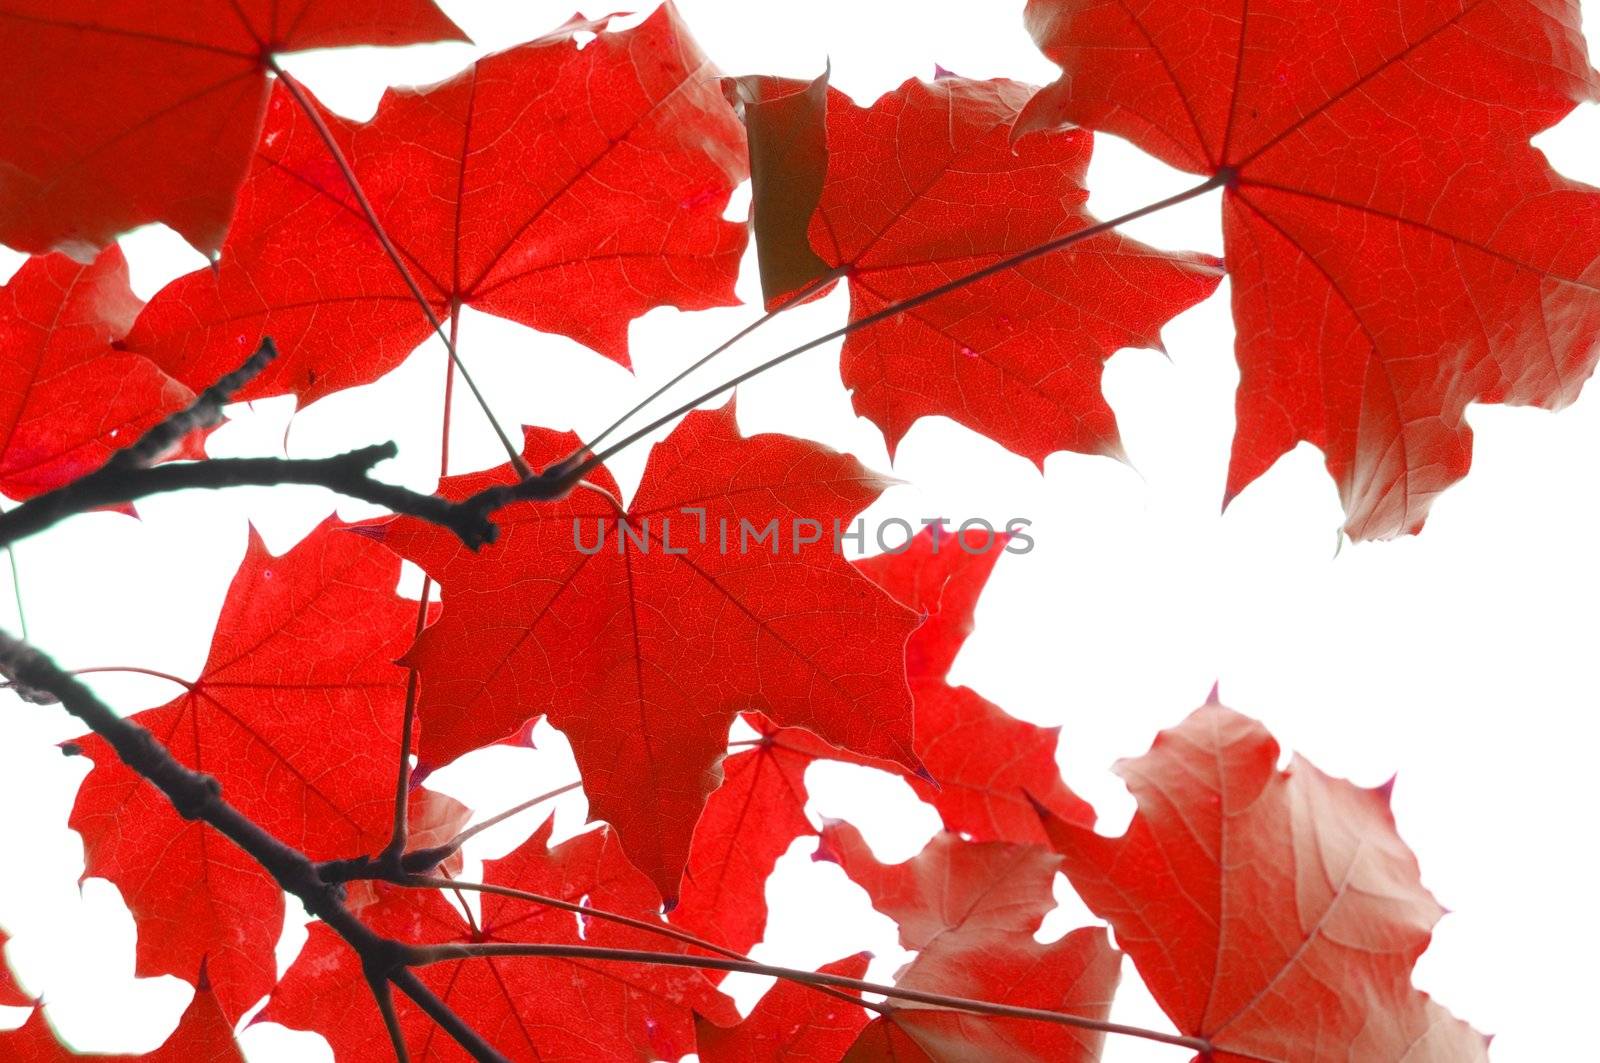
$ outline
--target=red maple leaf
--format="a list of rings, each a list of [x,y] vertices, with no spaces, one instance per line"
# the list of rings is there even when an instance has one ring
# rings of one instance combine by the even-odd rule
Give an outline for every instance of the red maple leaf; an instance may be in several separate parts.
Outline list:
[[[1420,529],[1434,496],[1467,472],[1472,442],[1464,410],[1471,401],[1560,406],[1573,400],[1600,356],[1600,193],[1556,175],[1527,139],[1562,118],[1579,100],[1600,98],[1600,77],[1589,67],[1573,0],[1387,0],[1381,3],[1312,5],[1276,0],[1206,7],[1179,0],[1029,0],[1028,28],[1065,76],[1030,103],[1022,129],[1067,120],[1123,135],[1170,164],[1225,182],[1223,219],[1241,374],[1228,497],[1235,495],[1301,440],[1319,446],[1338,485],[1353,538],[1385,537]]]
[[[928,776],[906,773],[900,766],[833,747],[801,729],[779,729],[759,718],[746,718],[763,736],[752,748],[735,752],[723,762],[723,783],[710,797],[695,830],[675,924],[741,952],[761,940],[767,916],[764,887],[777,861],[796,838],[815,832],[806,812],[805,768],[819,759],[840,760],[904,774],[918,797],[936,807],[947,829],[979,841],[1047,842],[1034,805],[1040,802],[1065,819],[1091,826],[1093,809],[1065,787],[1055,759],[1059,731],[1016,720],[969,689],[947,685],[945,677],[972,625],[972,609],[1007,540],[975,530],[953,533],[930,527],[914,538],[903,551],[855,561],[856,568],[924,619],[906,645],[907,674],[914,702],[915,750]]]
[[[101,466],[109,456],[157,422],[193,402],[194,394],[142,356],[122,349],[120,343],[142,305],[128,286],[128,268],[120,250],[112,245],[86,266],[61,255],[30,257],[0,292],[0,493],[20,501],[64,485]],[[190,445],[177,456],[200,457],[202,452]]]
[[[34,1002],[13,979],[5,960],[5,947],[9,937],[4,931],[0,931],[0,1006],[13,1007],[27,1007]]]
[[[722,782],[708,800],[696,824],[677,906],[671,912],[674,925],[743,953],[763,938],[768,915],[764,887],[778,860],[796,839],[816,832],[804,809],[809,797],[804,772],[815,761],[827,759],[861,763],[891,771],[901,770],[893,763],[854,756],[798,728],[778,728],[759,716],[745,717],[762,735],[753,747],[732,752],[721,764]]]
[[[61,1044],[46,1019],[43,1008],[35,1008],[21,1028],[0,1033],[0,1054],[10,1063],[74,1063],[88,1058],[96,1063],[244,1063],[244,1058],[234,1039],[232,1025],[224,1014],[208,982],[203,979],[191,1002],[182,1015],[174,1032],[154,1051],[138,1055],[96,1055],[85,1057]]]
[[[678,1058],[694,1049],[693,1013],[726,1025],[737,1019],[731,1004],[698,972],[684,968],[577,960],[501,957],[458,961],[419,968],[418,975],[457,1013],[511,1059],[549,1062]],[[481,921],[468,921],[438,890],[377,886],[381,899],[360,913],[375,931],[412,943],[477,942],[536,942],[682,953],[682,946],[662,936],[588,915],[578,916],[525,900],[484,894]],[[503,859],[485,862],[488,884],[532,892],[646,921],[659,920],[660,894],[625,858],[612,830],[601,828],[549,848],[549,819],[521,847]],[[388,1041],[357,957],[335,934],[317,922],[304,949],[275,991],[261,1019],[324,1034],[340,1059],[365,1059]],[[423,1013],[397,994],[397,1011],[414,1061],[454,1060],[466,1057]]]
[[[818,857],[833,860],[870,895],[874,907],[899,923],[901,946],[919,953],[896,977],[897,987],[1067,1013],[1104,1021],[1120,975],[1120,956],[1099,928],[1082,928],[1046,946],[1033,938],[1045,914],[1056,907],[1051,888],[1061,860],[1040,846],[992,842],[969,842],[947,832],[935,836],[915,859],[894,866],[878,863],[855,828],[837,822],[826,827]],[[852,1061],[996,1059],[1068,1063],[1098,1060],[1103,1033],[1027,1020],[976,1015],[900,1000],[892,1014],[872,1020],[846,1058]]]
[[[718,780],[731,722],[739,710],[757,710],[785,726],[804,727],[840,747],[917,769],[902,653],[917,619],[853,569],[833,547],[834,524],[845,526],[880,494],[886,482],[848,456],[780,434],[740,437],[731,402],[717,410],[695,412],[651,452],[641,488],[624,512],[611,474],[599,468],[564,500],[516,505],[498,514],[502,534],[493,546],[473,553],[437,527],[406,517],[378,526],[372,533],[434,577],[446,602],[441,620],[425,631],[404,660],[421,671],[422,762],[435,766],[503,737],[542,711],[570,739],[595,816],[614,824],[630,857],[673,899],[696,820]],[[536,469],[573,452],[573,435],[526,428],[524,459]],[[455,499],[516,478],[508,465],[443,481],[440,493]]]
[[[390,830],[406,673],[393,663],[414,631],[415,605],[396,596],[400,560],[379,546],[326,522],[284,557],[271,557],[255,533],[222,610],[206,665],[185,695],[134,717],[184,765],[216,776],[230,803],[282,841],[320,859],[351,857],[381,849]],[[223,1011],[235,1018],[268,991],[275,980],[274,950],[283,918],[283,892],[266,871],[205,824],[182,819],[160,792],[124,766],[100,737],[90,736],[77,743],[96,764],[79,791],[69,824],[84,838],[86,873],[116,883],[137,922],[137,973],[193,978],[206,961]]]
[[[396,45],[466,38],[429,0],[162,0],[3,0],[0,4],[0,122],[0,242],[31,252],[66,251],[86,260],[122,232],[148,222],[165,222],[208,255],[221,246],[262,120],[268,87],[268,66],[274,54],[347,45]]]
[[[1212,701],[1175,729],[1160,733],[1147,755],[1118,764],[1139,809],[1123,838],[1110,839],[1043,813],[1053,844],[1064,855],[1063,868],[1088,907],[1110,923],[1156,999],[1182,1032],[1211,1042],[1216,1063],[1276,1060],[1316,1063],[1355,1060],[1487,1060],[1486,1040],[1411,986],[1411,971],[1442,911],[1420,883],[1415,858],[1395,832],[1386,787],[1368,791],[1328,776],[1297,757],[1287,771],[1278,771],[1279,747],[1262,726]]]
[[[1109,232],[1003,272],[848,336],[841,355],[841,372],[858,412],[882,428],[891,454],[918,417],[944,415],[1039,463],[1056,450],[1115,454],[1121,450],[1113,414],[1099,391],[1103,363],[1120,347],[1160,348],[1159,329],[1168,319],[1207,297],[1222,274],[1209,257],[1162,252]],[[1011,143],[1011,129],[1031,89],[1013,82],[947,78],[931,83],[912,80],[863,109],[835,90],[827,97],[827,174],[809,229],[810,244],[824,265],[849,278],[853,321],[955,278],[1096,223],[1084,208],[1092,135],[1086,130],[1054,130]],[[815,165],[815,154],[793,154],[789,165]]]
[[[1062,818],[1088,826],[1094,822],[1093,808],[1066,787],[1055,759],[1060,728],[1044,728],[1018,720],[968,688],[949,685],[945,678],[973,625],[973,613],[982,590],[1008,539],[975,529],[955,534],[933,525],[914,538],[902,552],[882,554],[856,562],[858,569],[903,603],[927,618],[907,643],[907,672],[915,707],[916,750],[930,777],[908,779],[919,797],[937,809],[947,829],[977,841],[1045,842],[1033,805],[1040,802]]]
[[[602,28],[605,22],[572,24],[561,33],[484,58],[457,76],[430,89],[389,91],[369,124],[323,115],[380,220],[440,319],[463,304],[542,330],[564,334],[627,366],[627,322],[657,305],[694,309],[731,304],[746,227],[720,217],[746,168],[739,125],[717,88],[716,75],[668,4],[635,29],[601,35],[580,50],[572,33]],[[305,404],[333,391],[376,380],[431,334],[431,327],[367,222],[313,124],[281,89],[273,94],[264,133],[219,268],[183,276],[156,295],[128,341],[182,381],[209,381],[234,367],[265,333],[274,336],[284,354],[237,397],[249,399],[293,391]]]
[[[836,996],[791,981],[779,980],[767,991],[744,1021],[726,1029],[697,1016],[697,1053],[702,1063],[749,1063],[762,1060],[774,1063],[837,1063],[856,1040],[868,1020],[867,1011]],[[869,958],[864,952],[823,966],[820,972],[861,980],[868,966]]]

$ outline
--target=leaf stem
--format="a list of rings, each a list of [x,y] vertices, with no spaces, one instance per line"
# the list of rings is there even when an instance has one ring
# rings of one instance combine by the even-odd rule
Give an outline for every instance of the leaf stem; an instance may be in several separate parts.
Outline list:
[[[513,467],[525,478],[531,475],[518,450],[497,420],[483,395],[462,362],[452,339],[375,212],[357,176],[322,115],[302,85],[280,66],[275,57],[268,56],[267,65],[285,87],[297,105],[310,121],[339,170],[371,229],[435,332],[445,344],[451,361],[458,370],[506,452]]]
[[[1147,1029],[1063,1012],[1008,1005],[875,983],[841,976],[721,957],[699,957],[670,953],[573,945],[485,942],[481,943],[453,943],[414,947],[408,950],[408,962],[416,966],[461,959],[503,957],[533,957],[637,963],[742,972],[774,977],[804,984],[875,993],[888,997],[947,1009],[998,1017],[1039,1021],[1131,1037],[1182,1047],[1200,1053],[1212,1052],[1212,1045],[1205,1039]]]
[[[605,462],[608,458],[666,424],[741,384],[799,355],[1001,273],[1207,193],[1227,183],[1228,175],[1219,174],[1187,190],[1106,221],[1100,222],[1018,253],[883,308],[769,359],[689,401],[601,451],[572,469],[568,474],[574,481]]]
[[[665,924],[632,918],[621,914],[536,893],[498,885],[424,876],[412,876],[398,880],[397,885],[473,891],[527,901],[547,907],[611,922],[663,937],[731,959],[751,962],[749,956]],[[883,1015],[892,1009],[875,1002],[862,1000],[832,987],[819,985],[811,987],[849,1003],[858,1004]]]
[[[831,274],[812,282],[778,306],[744,327],[653,391],[616,419],[584,447],[580,448],[566,460],[571,461],[586,452],[591,452],[604,440],[634,416],[692,374],[788,309],[800,304],[825,287],[840,278]]]
[[[141,667],[129,666],[99,666],[94,667],[74,669],[71,674],[78,676],[89,674],[110,673],[127,673],[144,675],[165,680],[183,687],[187,690],[193,691],[194,687],[193,683],[171,674],[164,672]]]
[[[480,498],[491,510],[514,501],[531,499],[544,500],[563,496],[588,473],[662,427],[740,385],[804,353],[867,328],[993,276],[1113,230],[1128,223],[1172,207],[1226,185],[1237,178],[1233,171],[1225,170],[1184,191],[1015,254],[890,305],[772,357],[688,401],[576,464],[564,462],[518,484],[485,489]]]
[[[407,688],[404,705],[392,831],[389,843],[380,855],[380,861],[397,873],[401,870],[400,862],[409,838],[409,800],[411,776],[411,755],[414,737],[419,678],[417,668],[408,668]],[[446,358],[441,421],[439,476],[441,481],[448,475],[452,401],[456,361]],[[433,581],[431,576],[425,575],[414,627],[414,638],[420,636],[426,624]],[[453,350],[459,336],[460,304],[454,300],[451,305],[449,343]]]

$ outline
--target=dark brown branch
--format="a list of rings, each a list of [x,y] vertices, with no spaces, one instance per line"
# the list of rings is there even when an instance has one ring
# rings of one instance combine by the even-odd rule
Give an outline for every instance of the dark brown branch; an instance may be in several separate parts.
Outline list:
[[[393,442],[368,446],[339,455],[320,459],[217,458],[147,467],[117,468],[109,465],[66,486],[31,499],[0,516],[0,545],[8,544],[48,528],[68,516],[175,490],[299,484],[324,487],[344,496],[367,501],[450,529],[471,549],[493,541],[497,531],[482,504],[458,504],[370,478],[372,467],[398,453]]]
[[[131,445],[113,455],[105,465],[71,483],[32,498],[0,516],[0,547],[37,533],[71,515],[175,490],[299,484],[319,486],[451,529],[470,549],[494,541],[497,530],[488,517],[495,498],[485,497],[454,503],[371,478],[372,467],[398,453],[394,443],[371,445],[340,455],[318,459],[232,458],[154,465],[191,432],[220,423],[222,406],[276,357],[277,350],[269,337],[243,365],[203,392],[189,407],[166,418]]]
[[[405,853],[400,857],[398,871],[403,875],[419,875],[431,872],[461,849],[466,842],[478,834],[543,802],[580,788],[582,783],[574,782],[531,799],[465,829],[453,838],[440,845]],[[319,865],[319,872],[325,881],[341,883],[369,879],[390,879],[395,870],[386,852],[376,857],[368,856],[325,862]]]
[[[410,1063],[409,1052],[393,1001],[391,984],[386,975],[378,971],[367,970],[366,975],[368,983],[381,1014],[394,1051],[397,1063]]]
[[[219,780],[181,765],[146,729],[117,715],[80,682],[36,649],[0,630],[0,670],[29,688],[48,692],[112,747],[124,764],[160,790],[184,819],[204,822],[231,841],[264,868],[285,891],[297,897],[309,912],[345,940],[360,958],[368,977],[381,977],[407,995],[475,1059],[485,1063],[507,1063],[506,1059],[408,970],[412,957],[409,948],[375,934],[344,906],[341,887],[323,880],[313,862],[304,854],[280,841],[241,813],[224,798]]]

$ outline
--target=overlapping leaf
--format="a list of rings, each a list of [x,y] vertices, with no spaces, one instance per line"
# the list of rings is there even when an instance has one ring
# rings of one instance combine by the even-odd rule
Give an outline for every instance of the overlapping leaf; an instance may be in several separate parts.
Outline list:
[[[837,1063],[855,1042],[869,1017],[859,1005],[793,982],[780,980],[764,995],[743,1022],[726,1030],[704,1019],[697,1019],[697,1054],[703,1063],[750,1063],[754,1061],[777,1063]],[[865,975],[869,956],[858,954],[821,967],[823,973],[858,979]]]
[[[120,250],[112,246],[86,266],[59,254],[29,258],[0,292],[0,493],[19,501],[61,486],[99,467],[114,452],[167,415],[188,406],[194,394],[142,356],[121,349],[120,343],[142,304],[129,288],[127,266]],[[192,445],[178,456],[201,456]]]
[[[444,613],[405,657],[422,674],[420,757],[437,765],[513,732],[542,712],[570,739],[595,816],[613,823],[632,860],[671,898],[676,896],[696,818],[717,782],[730,724],[738,710],[757,710],[784,726],[804,727],[835,745],[914,769],[911,701],[904,679],[903,646],[917,619],[850,566],[833,548],[833,524],[847,525],[886,485],[851,457],[778,434],[741,438],[731,404],[692,414],[652,452],[639,492],[625,512],[604,469],[561,502],[520,504],[502,512],[500,540],[472,553],[442,529],[405,517],[373,529],[384,542],[431,574],[443,589]],[[524,459],[538,469],[573,451],[574,437],[528,428]],[[440,491],[455,499],[515,478],[509,467],[445,480]]]
[[[919,954],[895,979],[899,987],[1013,1005],[1057,1011],[1097,1020],[1106,1018],[1119,976],[1120,957],[1100,929],[1084,928],[1045,946],[1033,939],[1045,914],[1055,906],[1051,886],[1061,860],[1042,846],[966,841],[948,832],[936,836],[918,856],[898,866],[878,863],[855,828],[833,823],[825,832],[822,852],[871,895],[873,906],[899,923],[901,945]],[[894,1012],[869,1023],[845,1058],[855,1063],[873,1060],[1002,1060],[1066,1063],[1097,1060],[1104,1034],[1078,1028],[1016,1019],[981,1016],[901,1001]]]
[[[27,1006],[32,1003],[31,998],[15,983],[5,960],[5,947],[9,937],[4,931],[0,931],[0,1006],[15,1007]]]
[[[1004,272],[849,336],[844,343],[840,369],[858,412],[882,428],[892,452],[918,417],[944,415],[1039,463],[1056,450],[1114,454],[1120,447],[1113,415],[1099,390],[1103,362],[1120,347],[1159,347],[1159,329],[1167,320],[1210,294],[1221,276],[1216,263],[1204,256],[1159,252],[1111,232]],[[834,90],[827,99],[827,173],[809,229],[810,244],[824,265],[849,277],[853,321],[1014,254],[1092,225],[1083,181],[1093,141],[1087,130],[1054,130],[1011,143],[1011,128],[1030,91],[1019,83],[945,78],[931,84],[911,80],[864,110]],[[789,157],[790,165],[816,164],[815,154]]]
[[[834,747],[799,728],[779,729],[760,717],[747,718],[761,733],[761,739],[751,748],[738,750],[721,762],[722,782],[708,800],[695,827],[678,903],[671,914],[673,923],[697,935],[743,953],[762,939],[768,915],[764,887],[776,864],[796,838],[816,833],[804,810],[808,799],[804,772],[814,762],[827,759],[863,762],[888,770],[898,770],[893,763],[860,758]]]
[[[553,1063],[677,1059],[694,1049],[694,1013],[726,1026],[737,1020],[730,1002],[696,971],[660,966],[530,958],[483,958],[419,968],[423,980],[457,1013],[511,1059]],[[485,894],[480,923],[470,922],[436,890],[408,890],[379,885],[380,900],[362,911],[362,918],[378,932],[415,943],[528,941],[671,952],[681,947],[667,938],[591,916],[578,916],[524,900]],[[505,859],[486,862],[485,878],[491,884],[536,893],[638,919],[657,921],[660,899],[652,884],[628,863],[610,829],[595,830],[549,848],[550,821]],[[339,1059],[368,1059],[387,1039],[358,960],[333,932],[316,923],[306,946],[272,996],[262,1018],[326,1035]],[[464,1054],[406,999],[396,1003],[412,1059],[418,1062],[464,1059]]]
[[[388,233],[440,319],[462,304],[573,338],[626,366],[628,321],[659,304],[691,309],[729,304],[746,230],[721,218],[733,188],[744,176],[743,137],[707,63],[668,4],[635,29],[603,33],[580,51],[572,35],[605,23],[575,23],[563,32],[486,58],[431,89],[390,91],[369,124],[323,115]],[[266,125],[219,268],[182,277],[153,298],[128,341],[182,381],[210,380],[232,368],[264,333],[274,337],[285,354],[241,394],[246,398],[293,392],[306,404],[332,391],[372,381],[399,363],[432,329],[373,232],[311,122],[280,89],[269,102]]]
[[[1181,1031],[1210,1041],[1216,1063],[1277,1059],[1318,1063],[1487,1060],[1486,1040],[1411,986],[1411,971],[1442,911],[1420,883],[1416,860],[1396,833],[1385,790],[1364,790],[1328,776],[1298,757],[1285,772],[1278,770],[1279,747],[1262,726],[1212,701],[1178,727],[1160,734],[1147,755],[1118,765],[1139,806],[1126,835],[1112,840],[1044,814],[1052,841],[1064,857],[1063,868],[1088,907],[1110,923],[1158,1002]]]
[[[465,39],[430,0],[15,0],[5,0],[0,5],[0,127],[0,242],[33,253],[65,250],[86,261],[126,229],[149,222],[165,222],[203,251],[213,254],[222,243],[262,120],[272,54],[357,44],[390,45]]]
[[[234,1037],[232,1026],[223,1012],[209,984],[202,982],[174,1031],[161,1046],[151,1052],[137,1055],[95,1055],[87,1058],[102,1063],[245,1063]],[[69,1063],[86,1058],[61,1044],[47,1021],[43,1008],[36,1008],[23,1025],[14,1031],[0,1031],[0,1055],[10,1063]]]
[[[1040,802],[1064,819],[1086,825],[1093,824],[1093,809],[1065,785],[1055,759],[1060,728],[1043,728],[1016,719],[970,689],[949,685],[945,678],[973,625],[973,613],[984,584],[1008,541],[976,529],[957,534],[932,526],[915,537],[903,552],[882,554],[856,562],[859,570],[926,619],[907,643],[907,674],[915,705],[917,750],[930,778],[909,780],[919,797],[936,807],[947,829],[976,841],[1044,842],[1033,805]]]
[[[803,774],[818,759],[841,760],[904,774],[918,797],[936,807],[947,829],[975,840],[1045,843],[1034,805],[1041,803],[1072,823],[1093,824],[1093,810],[1065,786],[1054,758],[1059,732],[1014,719],[966,687],[952,687],[944,679],[972,625],[972,609],[1007,540],[974,529],[962,535],[929,527],[903,550],[857,561],[856,568],[924,619],[906,644],[906,671],[913,697],[917,754],[927,775],[907,774],[898,765],[836,748],[799,729],[777,729],[762,719],[751,720],[763,737],[752,749],[735,751],[723,763],[724,781],[708,802],[695,831],[675,923],[741,952],[761,939],[767,914],[764,886],[777,860],[796,838],[815,831],[804,810],[808,797]]]
[[[1228,495],[1235,495],[1301,440],[1318,445],[1339,488],[1352,537],[1386,537],[1419,529],[1436,494],[1466,474],[1472,442],[1463,411],[1471,401],[1560,406],[1572,401],[1600,358],[1600,193],[1557,175],[1527,140],[1564,116],[1577,101],[1600,98],[1600,78],[1587,63],[1576,0],[1390,0],[1307,5],[1289,0],[1203,5],[1177,0],[1030,0],[1028,28],[1065,75],[1030,104],[1024,127],[1068,120],[1123,135],[1173,165],[1227,182],[1223,213],[1241,376]]]
[[[388,836],[406,676],[393,662],[413,632],[415,605],[395,596],[400,560],[372,542],[326,523],[284,557],[272,558],[255,534],[225,602],[204,670],[181,698],[133,717],[181,762],[217,778],[228,801],[282,841],[320,859],[351,857],[380,850]],[[192,981],[206,963],[223,1013],[235,1018],[269,990],[275,980],[274,950],[283,917],[283,893],[267,872],[210,827],[182,819],[158,790],[125,767],[102,739],[91,735],[78,744],[96,764],[78,793],[69,825],[84,836],[87,875],[107,878],[119,887],[138,925],[137,970],[140,975],[174,974]]]

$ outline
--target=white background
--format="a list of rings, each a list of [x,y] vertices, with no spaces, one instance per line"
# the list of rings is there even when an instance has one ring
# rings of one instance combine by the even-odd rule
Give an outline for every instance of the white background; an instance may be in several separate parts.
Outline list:
[[[1108,767],[1195,708],[1211,686],[1326,770],[1372,786],[1397,773],[1394,812],[1430,886],[1449,909],[1416,981],[1495,1039],[1499,1063],[1536,1063],[1590,1053],[1600,921],[1596,916],[1593,747],[1599,735],[1600,401],[1592,393],[1563,414],[1475,407],[1475,464],[1467,481],[1443,496],[1420,539],[1340,548],[1337,496],[1316,452],[1304,445],[1219,513],[1233,414],[1232,332],[1225,289],[1165,330],[1171,360],[1146,350],[1118,353],[1105,375],[1132,465],[1059,453],[1041,476],[1028,462],[945,420],[925,419],[909,435],[892,470],[902,480],[867,516],[1032,518],[1038,549],[1000,560],[954,675],[1025,720],[1065,725],[1060,761],[1069,784],[1097,806],[1105,833],[1120,833],[1132,803]],[[335,504],[317,489],[278,489],[149,499],[138,521],[114,514],[83,515],[17,547],[30,636],[69,667],[137,665],[191,677],[199,671],[226,584],[243,552],[248,518],[281,553]],[[62,757],[51,745],[80,731],[64,713],[6,698],[0,709],[0,923],[14,936],[6,958],[66,1039],[83,1050],[149,1050],[167,1035],[191,994],[178,979],[132,979],[134,927],[113,886],[81,875],[81,842],[64,824],[86,762]],[[685,19],[723,70],[811,76],[831,57],[834,83],[862,103],[937,64],[963,75],[1045,81],[1054,73],[1022,31],[1021,0],[680,0]],[[688,315],[664,309],[637,321],[631,334],[637,377],[570,342],[467,311],[460,347],[501,419],[590,432],[758,313],[750,306]],[[288,399],[255,403],[215,437],[212,453],[318,455],[392,437],[403,452],[386,474],[427,490],[436,471],[442,350],[430,343],[387,379],[322,401],[293,419]],[[480,44],[300,56],[287,65],[341,113],[368,118],[383,84],[437,81],[482,53],[543,33],[570,14],[570,0],[505,4],[463,0],[442,5]],[[768,887],[775,921],[756,957],[808,968],[865,947],[877,954],[871,976],[888,979],[903,960],[892,926],[832,864],[813,864],[799,841]],[[739,416],[744,431],[784,431],[820,440],[890,470],[878,431],[852,415],[833,347],[814,352],[740,389]],[[937,823],[900,782],[867,770],[826,765],[811,772],[815,813],[859,823],[882,859],[914,856]],[[541,726],[538,751],[483,750],[431,780],[486,815],[576,777],[559,735]],[[1106,218],[1193,182],[1104,136],[1090,174],[1091,208]],[[780,319],[706,378],[706,384],[843,321],[843,291]],[[1589,106],[1538,141],[1563,173],[1600,184],[1600,112]],[[1129,227],[1150,243],[1222,252],[1214,195]],[[164,229],[127,239],[136,290],[145,297],[199,259]],[[458,388],[452,471],[486,467],[503,460],[482,419]],[[326,1059],[321,1039],[262,1023],[240,1038],[251,1061]],[[97,675],[96,687],[125,712],[160,704],[177,693],[160,680]],[[1129,965],[1114,1019],[1166,1027]],[[502,854],[537,824],[533,813],[481,838],[473,858]],[[1182,1060],[1182,1049],[1115,1040],[1107,1060]],[[1046,936],[1090,918],[1065,888]],[[286,965],[304,938],[293,906],[280,958]],[[615,464],[625,488],[638,479],[643,448]],[[581,797],[562,806],[560,829],[581,825]],[[747,1008],[765,983],[731,979]],[[758,303],[751,260],[739,291]],[[0,1027],[21,1023],[25,1011],[0,1009]],[[1591,31],[1600,17],[1600,0],[1584,0]],[[4,252],[0,278],[19,263]]]

